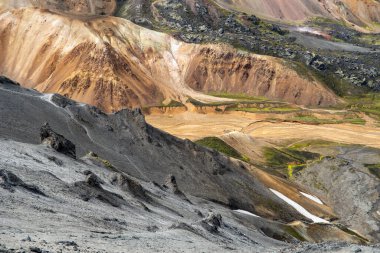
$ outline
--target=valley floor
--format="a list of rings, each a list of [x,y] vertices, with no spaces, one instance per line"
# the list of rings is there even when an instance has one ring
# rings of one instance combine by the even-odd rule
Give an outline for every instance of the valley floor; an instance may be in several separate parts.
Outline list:
[[[380,128],[371,125],[341,124],[309,124],[289,122],[279,122],[273,121],[275,114],[258,114],[239,112],[217,113],[210,113],[206,114],[189,112],[181,113],[155,114],[146,116],[147,121],[154,126],[178,137],[193,140],[200,139],[209,136],[221,136],[228,133],[236,131],[246,134],[255,138],[259,138],[274,141],[283,141],[295,139],[304,140],[319,139],[347,144],[353,144],[364,145],[376,148],[380,148]],[[279,117],[285,117],[281,113]]]

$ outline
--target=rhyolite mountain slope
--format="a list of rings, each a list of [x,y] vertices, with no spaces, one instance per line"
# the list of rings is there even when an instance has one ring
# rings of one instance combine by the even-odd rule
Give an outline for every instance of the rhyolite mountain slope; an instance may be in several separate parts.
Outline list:
[[[0,228],[0,249],[6,252],[23,248],[32,251],[40,250],[91,251],[119,252],[128,249],[138,252],[152,252],[158,249],[168,252],[177,249],[188,251],[208,251],[234,249],[242,252],[277,252],[293,246],[282,241],[290,243],[299,240],[312,242],[335,241],[345,241],[349,243],[367,243],[365,239],[354,232],[338,226],[336,222],[329,224],[314,223],[274,193],[273,189],[296,201],[313,213],[327,219],[338,219],[328,206],[316,202],[302,195],[297,186],[259,170],[250,165],[224,156],[216,152],[199,146],[189,141],[180,140],[146,124],[139,110],[125,110],[108,116],[94,107],[72,101],[58,95],[43,94],[22,88],[8,79],[0,77],[0,112],[3,119],[0,123],[0,165],[1,219],[8,225]],[[68,138],[76,147],[76,159],[48,147],[61,138]],[[48,122],[52,130],[46,131],[46,124],[42,135],[45,139],[56,132],[64,136],[46,140],[40,145],[40,127]],[[365,252],[376,252],[376,248],[342,244],[335,248],[340,250],[361,248]],[[314,245],[316,253],[328,245]],[[58,151],[63,149],[53,145]],[[73,149],[71,144],[66,148]],[[296,246],[301,250],[303,246]]]
[[[342,20],[361,30],[366,30],[366,29],[379,32],[380,14],[380,3],[375,0],[319,0],[290,0],[286,1],[280,0],[234,0],[230,1],[222,0],[216,0],[217,3],[226,8],[257,15],[261,17],[266,18],[291,22],[294,21],[305,21],[314,17],[324,17],[338,20]]]
[[[290,180],[257,168],[257,164],[251,164],[225,156],[218,152],[172,136],[147,124],[140,110],[122,108],[185,104],[187,109],[194,108],[191,104],[212,105],[219,103],[230,103],[232,99],[210,96],[216,93],[267,97],[307,106],[334,106],[343,101],[337,95],[376,91],[380,86],[378,67],[379,53],[375,35],[370,35],[370,41],[361,41],[363,34],[350,28],[347,23],[361,27],[376,21],[376,1],[372,7],[355,5],[356,1],[345,1],[353,11],[345,11],[344,22],[337,22],[344,16],[339,12],[325,14],[318,6],[329,2],[301,1],[306,6],[296,11],[315,12],[330,19],[311,19],[302,27],[262,20],[251,14],[233,10],[241,1],[222,8],[213,1],[205,0],[59,1],[1,1],[0,6],[0,73],[20,82],[22,86],[4,77],[0,78],[0,218],[7,226],[0,226],[0,252],[26,251],[37,252],[51,251],[116,252],[186,251],[293,252],[379,252],[378,246],[358,246],[352,244],[371,244],[379,242],[378,211],[379,201],[378,178],[373,171],[378,165],[378,151],[359,147],[337,147],[340,153],[334,157],[324,157]],[[272,10],[285,6],[284,2],[273,1]],[[298,14],[290,12],[291,18],[299,20]]]
[[[76,18],[81,17],[88,17],[94,15],[108,15],[113,14],[116,10],[117,5],[115,0],[110,0],[106,1],[102,0],[2,0],[0,3],[0,9],[8,9],[24,7],[35,7],[43,9],[47,9],[58,12],[66,14],[74,15]]]
[[[108,112],[116,111],[128,107],[161,105],[170,100],[175,100],[184,103],[190,98],[207,102],[215,102],[222,99],[204,95],[210,92],[220,92],[243,93],[256,96],[263,96],[303,105],[336,105],[340,100],[316,78],[299,74],[293,65],[278,58],[256,55],[234,49],[226,45],[214,44],[199,45],[181,42],[168,35],[152,31],[138,26],[126,20],[110,17],[87,20],[74,19],[42,10],[29,8],[30,9],[17,9],[0,13],[0,72],[30,88],[34,88],[42,92],[58,93],[81,102],[92,104]]]
[[[135,0],[133,1],[120,1],[115,15],[131,20],[137,24],[148,28],[170,33],[177,38],[187,42],[196,43],[213,43],[218,42],[230,44],[237,48],[260,54],[284,58],[290,65],[297,63],[296,69],[301,73],[313,76],[335,91],[339,95],[353,94],[360,92],[377,91],[380,86],[380,74],[377,67],[379,63],[379,55],[380,35],[374,33],[370,34],[357,31],[351,25],[331,17],[318,17],[295,23],[284,23],[274,20],[261,19],[249,12],[250,8],[244,8],[241,12],[223,8],[213,1],[205,0],[163,0],[157,1]],[[294,12],[298,11],[298,5],[292,5]],[[288,5],[288,1],[277,1],[283,5]],[[302,1],[302,3],[311,2],[318,5],[317,1]],[[275,9],[276,5],[267,7]]]
[[[43,92],[57,92],[73,99],[95,105],[108,112],[128,107],[170,105],[172,100],[183,104],[192,99],[206,103],[221,102],[220,98],[210,97],[208,93],[222,92],[227,93],[244,93],[309,106],[329,106],[341,102],[330,90],[341,96],[361,92],[376,91],[380,84],[380,74],[377,70],[379,55],[369,43],[360,44],[361,35],[341,26],[333,30],[337,39],[344,38],[348,43],[328,41],[263,21],[254,16],[221,9],[215,3],[207,1],[118,1],[114,15],[129,19],[138,24],[109,16],[109,12],[101,13],[84,8],[78,13],[74,5],[66,3],[63,7],[52,2],[47,6],[53,13],[44,9],[16,9],[23,6],[20,1],[3,8],[0,44],[2,48],[0,72],[20,82],[28,87],[33,87]],[[139,25],[170,34],[157,33],[143,28]],[[248,51],[277,57],[259,56]],[[32,37],[29,43],[25,43],[24,37]],[[100,1],[96,6],[103,7]],[[29,23],[35,24],[29,29]],[[25,7],[30,6],[25,0]],[[36,38],[35,33],[41,34]]]

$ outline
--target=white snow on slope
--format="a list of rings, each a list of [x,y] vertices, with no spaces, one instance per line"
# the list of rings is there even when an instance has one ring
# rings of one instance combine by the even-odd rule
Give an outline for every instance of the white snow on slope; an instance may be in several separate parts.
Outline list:
[[[248,215],[256,217],[261,217],[250,212],[244,210],[238,209],[239,210],[235,210],[233,211]]]
[[[301,194],[319,204],[322,204],[323,206],[323,202],[318,198],[312,195],[302,192],[300,192]]]
[[[275,190],[271,189],[270,189],[274,194],[283,200],[294,208],[300,213],[309,219],[310,219],[315,223],[331,223],[328,221],[323,219],[316,216],[312,214],[300,205],[294,201],[290,199],[281,193]]]
[[[40,97],[41,99],[46,101],[50,103],[56,107],[60,107],[58,106],[53,102],[52,101],[52,97],[55,95],[53,94],[45,94]]]

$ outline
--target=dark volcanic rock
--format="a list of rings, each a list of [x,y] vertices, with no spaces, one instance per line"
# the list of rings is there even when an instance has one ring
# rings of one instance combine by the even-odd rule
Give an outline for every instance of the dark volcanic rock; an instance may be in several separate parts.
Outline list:
[[[0,76],[0,83],[8,84],[12,84],[15,85],[20,86],[20,84],[16,82],[15,82],[12,80],[4,76]]]
[[[31,252],[40,253],[44,252],[40,249],[40,248],[32,246],[32,247],[29,248]]]
[[[94,187],[100,188],[101,186],[102,181],[99,177],[92,173],[91,173],[87,175],[86,182],[89,186]]]
[[[128,176],[117,173],[116,172],[111,180],[113,184],[115,184],[119,185],[122,190],[128,192],[130,192],[133,196],[138,198],[147,202],[151,202],[152,201],[151,197],[147,194],[147,192],[141,185],[141,184],[129,177]]]
[[[179,189],[176,179],[174,175],[169,175],[166,180],[165,183],[164,187],[168,188],[169,189],[175,194],[182,198],[182,199],[187,201],[190,202],[189,200],[183,192]]]
[[[207,218],[203,219],[201,222],[202,227],[208,231],[212,233],[217,233],[219,228],[221,228],[223,224],[222,220],[222,216],[219,214],[215,214],[211,212],[212,213],[209,213]]]
[[[65,108],[66,106],[73,105],[74,103],[73,101],[63,96],[58,94],[54,94],[51,98],[51,102],[55,104],[60,107]]]
[[[176,194],[180,193],[181,192],[178,187],[175,176],[173,175],[169,175],[166,180],[164,186],[171,190]]]
[[[119,195],[106,190],[102,188],[102,187],[95,178],[96,176],[93,174],[86,179],[86,181],[82,181],[74,183],[74,185],[70,187],[71,192],[76,195],[84,201],[89,201],[92,199],[96,199],[102,202],[110,205],[114,207],[119,207],[127,203],[123,198],[123,197]]]
[[[182,222],[177,222],[179,223],[175,223],[170,226],[169,229],[174,230],[172,229],[176,229],[188,231],[202,237],[204,237],[201,233],[197,231],[194,227],[186,223]]]
[[[25,183],[17,176],[11,172],[3,169],[4,170],[0,170],[0,187],[9,191],[14,192],[14,188],[16,187],[20,187],[25,189],[33,193],[45,196],[45,195],[42,191],[41,192],[37,186],[31,185]]]
[[[46,123],[41,127],[40,132],[40,134],[41,142],[49,145],[49,146],[57,151],[75,159],[76,159],[76,149],[74,144],[63,136],[53,131],[48,123]]]

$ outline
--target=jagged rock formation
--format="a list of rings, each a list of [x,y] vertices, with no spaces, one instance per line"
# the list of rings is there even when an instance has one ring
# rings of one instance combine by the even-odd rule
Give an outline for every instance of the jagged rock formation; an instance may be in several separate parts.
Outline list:
[[[0,228],[1,240],[0,250],[6,251],[8,247],[30,247],[31,251],[46,250],[59,251],[64,245],[66,251],[75,250],[100,251],[105,244],[109,253],[130,250],[148,252],[158,249],[181,249],[213,251],[219,249],[233,248],[250,252],[280,251],[289,246],[272,238],[288,241],[306,240],[311,242],[325,240],[342,240],[353,243],[363,242],[363,239],[332,224],[308,224],[312,222],[270,191],[268,187],[273,187],[293,198],[289,192],[296,191],[296,187],[240,161],[232,160],[216,152],[199,146],[189,141],[183,141],[162,132],[146,124],[139,110],[124,110],[112,115],[107,115],[93,107],[69,101],[57,104],[36,91],[25,89],[13,83],[0,84],[0,111],[4,117],[0,124],[0,165],[8,169],[0,171],[0,211],[8,226]],[[78,157],[88,154],[89,150],[96,152],[79,159],[74,159],[39,144],[38,126],[48,119],[54,129],[75,142]],[[325,218],[335,218],[328,206],[319,204],[305,197],[296,196],[310,211]],[[237,213],[232,209],[243,209],[257,214]],[[206,218],[200,217],[209,210],[213,211]],[[182,199],[178,185],[187,197]],[[68,234],[77,234],[75,241]],[[159,185],[165,184],[170,191]],[[295,220],[297,224],[286,224]],[[351,244],[341,247],[352,248]],[[159,231],[160,236],[153,234]],[[165,180],[167,174],[172,175]],[[62,216],[66,219],[56,218]]]
[[[285,100],[289,102],[308,105],[331,105],[339,102],[334,94],[319,82],[309,77],[302,76],[287,63],[275,58],[240,52],[227,46],[215,45],[197,45],[180,42],[167,35],[139,27],[128,21],[111,17],[86,21],[72,19],[45,11],[33,9],[18,9],[0,14],[0,73],[6,75],[28,87],[34,88],[42,92],[58,93],[79,101],[95,105],[108,112],[116,111],[126,107],[159,105],[170,99],[184,102],[190,97],[202,101],[210,102],[221,100],[202,94],[209,91],[244,92],[249,94]],[[26,43],[24,38],[31,38],[33,33],[34,40]],[[52,25],[47,26],[46,20]],[[40,34],[36,38],[34,34]]]
[[[54,132],[48,123],[46,123],[41,127],[40,132],[40,134],[41,142],[48,145],[49,146],[54,149],[58,152],[62,153],[75,159],[76,157],[76,149],[74,144],[69,140],[68,140],[63,136]]]

